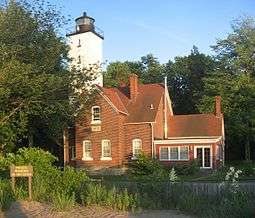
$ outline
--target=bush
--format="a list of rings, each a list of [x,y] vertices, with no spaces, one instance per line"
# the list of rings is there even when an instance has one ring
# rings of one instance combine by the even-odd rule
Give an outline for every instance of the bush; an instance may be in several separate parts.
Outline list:
[[[6,157],[0,158],[0,169],[7,171],[11,164],[19,165],[30,164],[33,166],[34,171],[34,175],[32,179],[32,195],[33,199],[42,202],[51,202],[56,209],[59,210],[65,208],[63,205],[67,207],[72,206],[76,199],[80,190],[81,184],[82,184],[89,179],[83,171],[77,171],[71,167],[65,167],[62,171],[52,164],[58,159],[48,152],[42,150],[37,148],[23,148],[18,150],[16,154],[11,153],[6,155]],[[28,193],[27,186],[28,186],[26,178],[18,178],[17,181],[15,194],[17,199],[23,199],[27,197]],[[53,193],[57,195],[55,197]]]
[[[130,161],[129,166],[129,174],[137,178],[138,177],[143,178],[148,177],[146,178],[158,179],[167,178],[167,173],[163,167],[157,159],[151,158],[142,153],[143,154],[140,154],[136,160],[134,160]]]
[[[178,175],[193,175],[199,172],[199,168],[198,164],[196,160],[193,160],[191,163],[182,165],[177,165],[176,164],[175,169]]]
[[[9,181],[7,180],[1,180],[0,178],[0,211],[3,210],[8,209],[13,201],[14,201],[14,195]]]

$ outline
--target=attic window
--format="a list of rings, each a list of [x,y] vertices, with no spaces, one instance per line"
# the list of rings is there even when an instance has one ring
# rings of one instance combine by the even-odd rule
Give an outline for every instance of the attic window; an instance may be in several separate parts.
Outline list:
[[[98,106],[93,106],[92,109],[92,123],[101,123],[101,114],[100,107]]]

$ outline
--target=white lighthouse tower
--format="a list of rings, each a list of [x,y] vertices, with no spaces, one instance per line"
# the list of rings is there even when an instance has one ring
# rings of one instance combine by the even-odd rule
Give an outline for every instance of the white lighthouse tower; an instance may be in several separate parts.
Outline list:
[[[91,17],[90,17],[84,12],[82,16],[75,19],[76,24],[76,28],[74,32],[67,35],[70,47],[69,56],[72,60],[71,65],[80,68],[90,68],[90,67],[94,68],[99,67],[96,71],[96,75],[94,80],[92,83],[103,87],[103,76],[101,71],[101,67],[103,55],[102,56],[103,50],[102,52],[103,46],[103,40],[104,38],[103,33],[100,29],[95,26],[95,20]]]

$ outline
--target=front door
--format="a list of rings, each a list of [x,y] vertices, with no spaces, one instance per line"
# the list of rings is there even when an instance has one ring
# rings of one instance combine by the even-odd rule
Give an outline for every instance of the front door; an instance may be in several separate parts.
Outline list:
[[[212,167],[212,163],[211,156],[212,158],[211,151],[211,147],[209,146],[196,146],[195,149],[195,157],[198,161],[199,166],[202,168],[210,168]]]

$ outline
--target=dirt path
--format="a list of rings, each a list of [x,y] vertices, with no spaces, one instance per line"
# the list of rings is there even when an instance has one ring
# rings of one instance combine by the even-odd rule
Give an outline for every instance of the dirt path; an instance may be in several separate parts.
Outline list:
[[[177,211],[172,210],[168,210],[162,211],[161,210],[155,211],[145,211],[141,213],[134,214],[129,212],[122,212],[114,211],[111,209],[103,207],[80,207],[78,206],[71,211],[67,212],[55,212],[51,209],[49,205],[44,204],[37,202],[32,202],[23,201],[19,202],[16,202],[12,204],[11,208],[3,213],[0,213],[0,217],[3,218],[44,218],[78,218],[82,217],[87,218],[170,218],[168,217],[175,218],[189,218],[189,216],[184,215]]]

